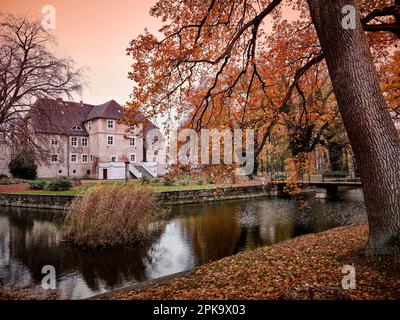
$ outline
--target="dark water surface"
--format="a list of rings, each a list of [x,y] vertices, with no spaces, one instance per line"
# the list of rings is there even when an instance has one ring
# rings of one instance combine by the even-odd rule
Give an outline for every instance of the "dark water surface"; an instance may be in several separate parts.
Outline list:
[[[41,270],[44,265],[53,265],[57,273],[57,287],[62,293],[62,298],[76,299],[88,297],[139,282],[190,269],[205,263],[246,250],[277,243],[304,234],[323,231],[331,228],[361,221],[366,219],[361,190],[353,189],[342,192],[337,200],[307,199],[305,208],[297,200],[261,198],[248,200],[218,202],[195,205],[181,205],[173,208],[173,215],[162,228],[155,231],[151,239],[138,247],[127,249],[115,249],[104,251],[94,251],[72,248],[62,241],[60,230],[63,223],[63,212],[57,211],[10,208],[0,207],[0,282],[11,287],[40,284],[43,277]]]

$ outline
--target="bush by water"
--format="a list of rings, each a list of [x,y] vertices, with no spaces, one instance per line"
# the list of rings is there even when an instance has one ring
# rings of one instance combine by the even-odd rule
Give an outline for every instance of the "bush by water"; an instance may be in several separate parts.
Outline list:
[[[92,188],[82,197],[74,200],[67,214],[64,227],[64,238],[77,246],[90,248],[124,246],[143,240],[149,233],[149,225],[165,217],[167,211],[158,207],[155,194],[151,188],[147,186],[134,186],[126,184],[117,184],[105,187],[100,185]]]

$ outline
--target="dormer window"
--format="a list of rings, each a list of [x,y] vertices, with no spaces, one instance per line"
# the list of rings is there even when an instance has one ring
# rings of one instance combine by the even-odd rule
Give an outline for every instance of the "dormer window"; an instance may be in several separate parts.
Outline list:
[[[73,126],[72,129],[72,130],[81,131],[83,130],[81,126],[75,125],[77,126]]]
[[[107,128],[110,129],[114,129],[115,127],[115,121],[113,120],[107,120]]]

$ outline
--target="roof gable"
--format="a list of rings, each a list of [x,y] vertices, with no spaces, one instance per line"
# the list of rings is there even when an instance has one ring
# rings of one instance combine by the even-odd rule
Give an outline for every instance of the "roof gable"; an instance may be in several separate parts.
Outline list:
[[[105,103],[94,107],[90,113],[87,118],[87,120],[90,120],[98,118],[111,119],[119,120],[123,118],[123,109],[115,100],[111,100]]]
[[[57,134],[82,135],[88,135],[84,125],[85,120],[94,107],[91,105],[65,101],[39,98],[31,108],[29,114],[31,118],[31,122],[34,130],[38,133]],[[72,129],[79,126],[82,130]]]
[[[88,136],[85,126],[85,122],[99,118],[106,119],[122,120],[124,116],[123,114],[124,110],[122,106],[118,104],[114,99],[98,106],[81,103],[69,102],[66,101],[42,98],[38,98],[34,105],[31,108],[29,112],[33,128],[36,133],[73,135],[82,136]],[[139,122],[144,124],[144,132],[146,135],[149,130],[158,128],[139,111],[135,117],[134,122]],[[78,126],[83,130],[75,130]]]

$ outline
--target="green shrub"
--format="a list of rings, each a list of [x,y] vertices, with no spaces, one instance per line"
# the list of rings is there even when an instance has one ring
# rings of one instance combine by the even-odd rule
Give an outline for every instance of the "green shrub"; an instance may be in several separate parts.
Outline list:
[[[45,189],[47,185],[47,181],[41,180],[33,180],[35,181],[30,181],[28,184],[29,189],[32,190],[43,190]]]
[[[4,174],[0,174],[0,179],[8,178],[8,176]]]
[[[212,178],[208,178],[207,183],[210,184],[216,184],[216,179],[211,177]]]
[[[49,181],[46,186],[46,190],[57,191],[69,190],[72,186],[72,182],[66,177],[59,177],[59,178]]]
[[[34,180],[37,176],[37,166],[35,163],[33,155],[26,151],[21,153],[11,160],[8,166],[9,170],[13,177],[23,179]]]
[[[110,186],[105,186],[99,185],[90,189],[82,198],[76,198],[72,203],[67,214],[63,230],[64,239],[78,246],[91,248],[104,247],[126,246],[146,238],[150,232],[149,224],[165,217],[166,211],[159,208],[156,201],[156,195],[149,186],[134,186],[127,184],[115,184]]]
[[[278,173],[274,173],[272,176],[272,179],[276,181],[284,181],[286,178],[285,174],[281,172],[276,172]]]
[[[196,184],[199,185],[204,185],[205,183],[204,179],[203,178],[199,178],[196,180]]]

